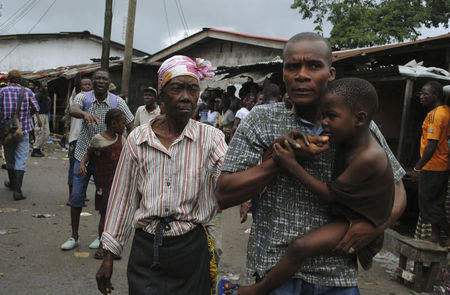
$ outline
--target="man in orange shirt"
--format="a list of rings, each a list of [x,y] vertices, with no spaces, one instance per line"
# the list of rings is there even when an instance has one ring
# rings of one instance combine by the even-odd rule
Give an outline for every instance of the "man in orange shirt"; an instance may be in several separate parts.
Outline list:
[[[448,171],[448,152],[447,137],[449,130],[450,108],[443,104],[443,86],[434,80],[425,84],[422,88],[420,96],[420,101],[423,106],[430,110],[425,119],[422,126],[422,136],[420,142],[420,157],[413,170],[420,173],[419,180],[419,208],[423,222],[432,224],[432,242],[439,242],[442,246],[446,245],[446,241],[448,234],[448,225],[445,210],[445,200],[447,191]]]

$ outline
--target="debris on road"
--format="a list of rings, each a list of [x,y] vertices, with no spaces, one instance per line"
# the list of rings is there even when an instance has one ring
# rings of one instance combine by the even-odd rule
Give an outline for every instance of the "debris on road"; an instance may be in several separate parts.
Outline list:
[[[74,256],[77,258],[88,258],[90,255],[90,253],[88,252],[74,252]]]
[[[16,212],[19,210],[15,208],[0,208],[0,213],[7,213]]]
[[[85,217],[92,216],[92,214],[88,212],[82,212],[80,215],[80,216]]]
[[[11,229],[1,229],[0,231],[0,235],[4,235],[17,233],[19,232],[18,229],[14,228],[9,228]]]
[[[50,217],[55,216],[55,214],[51,215],[53,214],[32,214],[32,217],[39,218],[52,218]]]

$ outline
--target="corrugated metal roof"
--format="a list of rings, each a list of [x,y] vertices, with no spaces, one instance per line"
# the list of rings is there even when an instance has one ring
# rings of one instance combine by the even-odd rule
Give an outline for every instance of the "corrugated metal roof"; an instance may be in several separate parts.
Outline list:
[[[91,63],[89,64],[84,64],[68,66],[61,67],[33,72],[22,72],[22,78],[30,80],[43,80],[50,81],[62,77],[62,78],[71,79],[77,75],[77,74],[84,75],[94,72],[101,68],[101,63]],[[153,66],[158,66],[161,64],[156,62],[152,62],[154,63],[143,62],[144,58],[134,58],[133,61],[134,64],[141,64]],[[110,61],[110,69],[121,67],[123,63],[123,59],[119,61]]]

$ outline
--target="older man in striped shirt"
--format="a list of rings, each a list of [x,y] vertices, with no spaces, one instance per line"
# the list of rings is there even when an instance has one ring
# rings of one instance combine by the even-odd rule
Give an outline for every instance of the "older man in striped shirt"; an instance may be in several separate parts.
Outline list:
[[[218,129],[192,120],[199,96],[199,81],[211,74],[210,64],[201,59],[193,60],[184,56],[174,56],[164,62],[158,72],[159,98],[165,103],[166,113],[153,119],[147,124],[139,126],[130,134],[122,152],[116,172],[111,191],[102,242],[107,254],[97,274],[98,289],[104,294],[110,293],[112,288],[110,280],[113,268],[113,255],[120,255],[131,230],[136,229],[128,266],[129,294],[196,294],[201,295],[211,294],[210,263],[210,253],[208,247],[207,233],[204,226],[215,216],[217,207],[214,195],[214,190],[227,147],[222,133]]]

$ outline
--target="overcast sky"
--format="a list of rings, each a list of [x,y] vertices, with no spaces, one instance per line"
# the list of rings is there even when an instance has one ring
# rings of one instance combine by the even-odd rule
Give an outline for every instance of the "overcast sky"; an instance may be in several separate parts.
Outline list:
[[[289,37],[298,32],[312,30],[314,26],[310,21],[303,21],[297,11],[291,9],[290,5],[294,0],[137,0],[138,5],[136,18],[134,47],[149,53],[154,53],[185,36],[186,32],[193,33],[205,27],[221,28],[246,33],[277,37]],[[103,35],[104,0],[4,0],[0,0],[0,35],[9,34],[27,33],[34,27],[31,33],[45,33],[88,30],[93,33],[99,35]],[[125,38],[124,29],[126,22],[127,6],[128,0],[114,0],[112,39],[123,44]],[[423,36],[432,36],[447,33],[449,29],[440,28],[436,29],[422,30]],[[22,6],[32,8],[21,20],[18,16],[11,18]],[[179,9],[180,5],[186,21],[186,29],[181,20]],[[54,1],[56,1],[42,20],[37,22]],[[329,29],[329,25],[324,32],[327,36]]]

